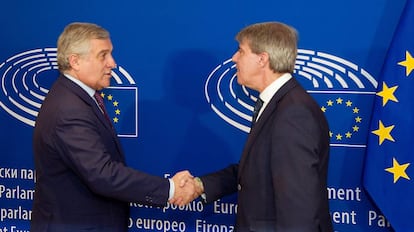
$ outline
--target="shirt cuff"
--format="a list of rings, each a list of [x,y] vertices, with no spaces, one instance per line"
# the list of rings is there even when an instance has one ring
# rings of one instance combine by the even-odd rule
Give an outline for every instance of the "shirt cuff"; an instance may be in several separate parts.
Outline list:
[[[200,195],[204,203],[207,203],[207,197],[205,193],[203,193]]]
[[[175,185],[172,179],[169,178],[169,180],[168,178],[170,186],[169,191],[169,195],[168,200],[171,200],[174,196],[175,189]]]

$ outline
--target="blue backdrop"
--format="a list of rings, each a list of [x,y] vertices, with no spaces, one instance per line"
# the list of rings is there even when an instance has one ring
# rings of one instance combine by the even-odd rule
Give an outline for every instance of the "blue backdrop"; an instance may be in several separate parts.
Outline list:
[[[257,1],[212,0],[208,1],[88,1],[74,0],[69,2],[19,0],[2,2],[0,9],[0,186],[0,232],[29,230],[30,213],[35,181],[31,146],[33,126],[39,107],[51,84],[58,75],[56,67],[56,41],[64,26],[73,21],[85,21],[99,24],[110,31],[114,49],[114,56],[118,66],[114,71],[112,87],[106,90],[106,102],[119,134],[130,166],[160,176],[166,176],[187,168],[196,176],[217,170],[238,161],[246,138],[255,92],[236,84],[234,65],[230,60],[238,45],[233,36],[244,26],[261,21],[280,21],[291,25],[299,31],[299,54],[294,75],[317,100],[328,117],[331,131],[331,155],[328,183],[332,220],[336,231],[392,231],[389,224],[367,195],[362,185],[363,164],[373,103],[383,62],[406,0],[364,0],[331,1],[327,0]],[[161,209],[131,203],[130,231],[231,231],[236,210],[234,194],[207,206],[198,201],[181,208],[171,206]]]

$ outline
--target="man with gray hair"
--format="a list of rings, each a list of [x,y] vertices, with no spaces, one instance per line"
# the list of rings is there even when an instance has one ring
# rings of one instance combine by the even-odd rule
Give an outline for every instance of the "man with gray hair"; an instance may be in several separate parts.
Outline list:
[[[180,172],[170,179],[154,176],[128,167],[125,163],[125,157],[116,133],[103,105],[99,91],[110,85],[111,71],[116,65],[112,52],[112,45],[108,31],[97,25],[89,23],[73,23],[66,26],[58,41],[57,55],[60,75],[51,88],[42,105],[35,124],[33,139],[33,146],[36,175],[35,193],[32,212],[31,232],[61,231],[74,232],[84,231],[105,232],[114,232],[127,231],[128,225],[130,202],[154,206],[164,206],[171,197],[178,198],[177,204],[194,196],[194,183],[181,187],[182,183],[194,181],[188,171]]]
[[[252,119],[252,126],[239,162],[221,170],[196,179],[198,192],[208,204],[228,194],[238,193],[238,208],[237,212],[235,230],[239,232],[249,231],[278,232],[333,232],[329,211],[327,188],[327,178],[330,140],[328,124],[323,112],[315,101],[300,85],[293,77],[293,73],[297,54],[297,31],[290,26],[277,22],[268,22],[249,25],[237,34],[236,39],[239,43],[239,48],[231,59],[236,63],[238,83],[260,92]]]

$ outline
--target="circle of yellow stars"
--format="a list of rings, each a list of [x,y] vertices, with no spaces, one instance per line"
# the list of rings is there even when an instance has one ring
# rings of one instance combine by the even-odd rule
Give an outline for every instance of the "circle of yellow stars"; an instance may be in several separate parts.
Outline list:
[[[358,125],[363,122],[362,121],[362,117],[359,116],[359,111],[361,110],[357,107],[353,107],[353,102],[350,100],[345,101],[340,97],[339,97],[334,100],[329,99],[326,103],[326,106],[322,106],[321,109],[324,113],[326,113],[328,109],[334,106],[335,104],[340,106],[344,106],[352,110],[352,114],[356,115],[354,118],[355,123],[349,130],[344,133],[339,133],[331,131],[329,133],[331,138],[334,137],[338,141],[340,141],[344,139],[351,139],[353,135],[353,134],[358,132],[360,128]]]
[[[119,122],[119,117],[121,114],[121,110],[119,108],[119,102],[115,100],[111,94],[106,95],[105,93],[101,92],[101,95],[103,99],[105,99],[110,102],[110,103],[114,108],[115,115],[112,119],[115,124]]]

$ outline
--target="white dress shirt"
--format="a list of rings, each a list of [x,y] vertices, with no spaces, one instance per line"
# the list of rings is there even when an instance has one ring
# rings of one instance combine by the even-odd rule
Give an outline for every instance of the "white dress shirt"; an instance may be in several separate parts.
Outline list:
[[[256,120],[257,122],[259,118],[269,102],[277,91],[288,81],[292,78],[292,75],[290,73],[286,73],[284,74],[274,81],[262,91],[259,95],[260,99],[262,99],[263,103],[263,105],[260,110],[257,118]]]

